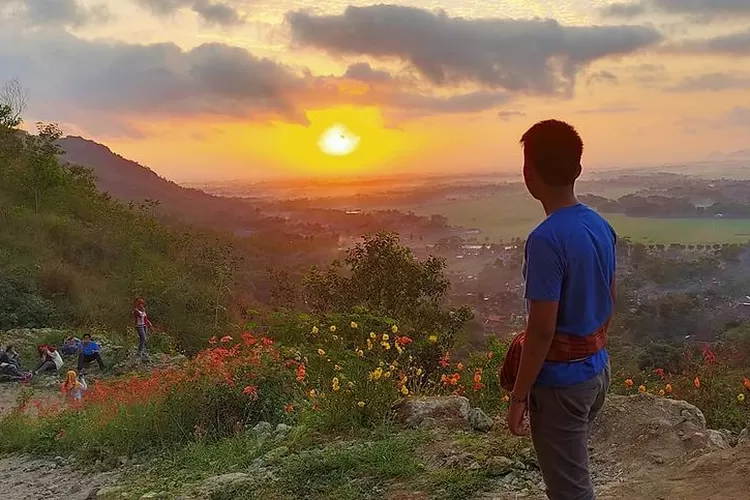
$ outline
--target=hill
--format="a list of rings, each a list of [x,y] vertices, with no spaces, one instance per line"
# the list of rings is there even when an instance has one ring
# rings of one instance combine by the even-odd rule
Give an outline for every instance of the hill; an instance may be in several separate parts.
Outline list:
[[[198,189],[186,188],[160,176],[152,170],[113,152],[106,146],[78,136],[68,136],[59,140],[58,144],[62,150],[61,160],[91,169],[95,177],[97,187],[117,199],[128,202],[143,203],[149,201],[158,203],[157,208],[159,213],[176,217],[186,222],[207,225],[244,233],[260,230],[278,225],[280,221],[270,219],[262,215],[249,201],[236,198],[225,198],[210,195]]]

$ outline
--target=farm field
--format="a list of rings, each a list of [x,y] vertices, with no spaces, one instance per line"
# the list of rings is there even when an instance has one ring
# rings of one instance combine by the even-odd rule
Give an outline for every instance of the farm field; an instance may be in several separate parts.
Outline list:
[[[447,217],[451,224],[483,230],[479,239],[489,238],[492,242],[507,241],[514,237],[525,237],[531,229],[543,219],[544,213],[540,206],[527,194],[518,192],[501,197],[446,201],[428,205],[399,207],[421,215],[441,214]],[[610,214],[606,216],[621,237],[628,237],[635,241],[647,243],[679,243],[686,244],[709,243],[737,243],[750,241],[750,219],[735,220],[634,218],[618,214]]]

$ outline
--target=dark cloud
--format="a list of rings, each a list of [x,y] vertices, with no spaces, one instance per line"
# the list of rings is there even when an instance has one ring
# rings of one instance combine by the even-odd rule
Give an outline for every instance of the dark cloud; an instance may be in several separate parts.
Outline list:
[[[499,111],[497,114],[500,119],[504,121],[508,121],[516,117],[522,117],[526,116],[526,113],[521,111],[514,111],[510,110],[512,111]]]
[[[189,9],[196,13],[202,20],[208,24],[218,25],[226,27],[239,25],[245,23],[244,17],[240,14],[236,8],[225,1],[219,0],[134,0],[139,4],[151,11],[155,15],[164,17],[172,15],[181,10]]]
[[[377,5],[368,7],[348,7],[342,15],[316,16],[303,12],[289,12],[286,17],[296,44],[317,48],[336,55],[362,55],[406,61],[431,83],[441,85],[473,83],[489,88],[532,94],[572,94],[578,71],[596,60],[610,56],[625,55],[658,43],[663,37],[655,28],[639,26],[562,26],[554,20],[470,19],[448,17],[445,13],[432,13],[421,9],[391,5]]]
[[[587,83],[590,85],[598,83],[613,85],[618,84],[619,80],[616,75],[608,71],[603,70],[590,74],[587,79]]]
[[[692,53],[716,55],[725,55],[737,57],[741,57],[750,56],[750,30],[709,38],[690,40],[672,45],[665,49],[672,52]]]
[[[723,18],[750,17],[750,2],[746,0],[640,0],[640,1],[616,3],[602,7],[601,12],[604,16],[630,19],[648,13],[662,13],[676,15],[686,15],[696,21],[700,21]]]
[[[750,75],[737,73],[726,72],[722,73],[711,73],[683,78],[677,85],[664,89],[670,92],[689,92],[704,91],[717,92],[736,89],[750,89]]]
[[[309,123],[306,110],[339,105],[378,106],[405,119],[434,114],[470,113],[492,108],[509,101],[509,95],[502,91],[484,90],[456,95],[437,94],[408,80],[398,80],[387,72],[374,69],[367,63],[352,64],[343,76],[316,76],[252,54],[245,49],[218,43],[207,43],[186,51],[171,43],[146,44],[82,39],[62,30],[26,30],[20,27],[4,26],[0,21],[0,82],[16,77],[30,89],[30,111],[35,118],[77,124],[97,131],[106,130],[119,135],[138,137],[138,125],[151,118],[194,117],[251,121],[283,121],[305,125]]]
[[[0,82],[16,76],[30,88],[32,105],[59,111],[64,107],[77,110],[88,110],[93,114],[110,113],[115,116],[154,115],[215,115],[250,119],[274,116],[293,122],[306,123],[307,119],[286,96],[304,84],[299,76],[289,68],[267,59],[258,58],[243,49],[217,43],[205,44],[186,51],[171,43],[143,45],[81,39],[62,31],[27,32],[12,30],[0,30]]]
[[[0,14],[4,11],[13,17],[22,19],[35,26],[79,26],[90,23],[104,21],[109,18],[109,12],[104,4],[98,4],[88,8],[79,0],[0,0]]]
[[[365,82],[383,82],[392,81],[393,79],[392,75],[387,71],[377,70],[373,69],[369,63],[356,63],[348,66],[344,76],[348,78]]]

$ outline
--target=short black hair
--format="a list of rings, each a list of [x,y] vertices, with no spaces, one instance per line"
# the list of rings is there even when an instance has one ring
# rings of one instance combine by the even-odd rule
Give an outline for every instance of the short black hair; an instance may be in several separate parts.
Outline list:
[[[7,345],[5,349],[6,352],[10,352],[14,350],[14,346],[11,344],[9,345]]]
[[[551,119],[538,122],[524,133],[520,141],[524,148],[525,157],[530,160],[535,170],[544,183],[554,186],[565,186],[572,185],[581,173],[581,160],[583,152],[583,141],[573,126],[560,120]]]
[[[87,333],[83,335],[83,339],[91,339],[91,334]]]

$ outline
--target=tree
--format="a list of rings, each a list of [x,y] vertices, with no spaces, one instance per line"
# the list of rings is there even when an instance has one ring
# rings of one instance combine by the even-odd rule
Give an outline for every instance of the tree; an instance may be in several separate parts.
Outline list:
[[[35,212],[39,211],[40,205],[49,191],[64,184],[65,178],[64,172],[59,163],[58,156],[63,152],[58,143],[63,134],[60,128],[55,124],[47,124],[37,123],[38,135],[29,135],[24,142],[23,153],[23,160],[18,177],[21,190],[32,203]]]
[[[315,313],[323,314],[346,311],[358,306],[378,314],[394,318],[426,337],[434,333],[439,333],[446,346],[451,344],[455,335],[473,315],[467,307],[447,311],[442,305],[451,284],[445,273],[446,264],[443,259],[431,256],[423,261],[416,259],[408,248],[401,245],[397,234],[381,233],[374,236],[365,236],[363,241],[348,251],[343,263],[335,261],[325,269],[313,268],[303,281],[305,301]]]

